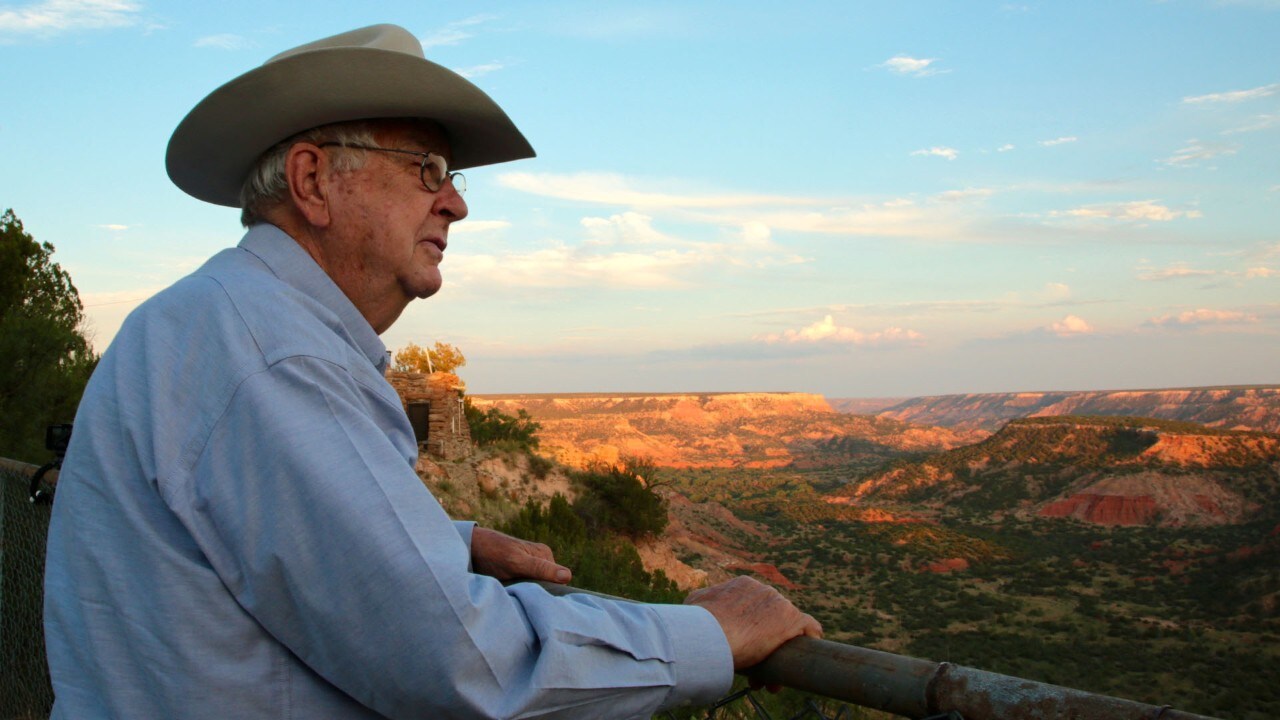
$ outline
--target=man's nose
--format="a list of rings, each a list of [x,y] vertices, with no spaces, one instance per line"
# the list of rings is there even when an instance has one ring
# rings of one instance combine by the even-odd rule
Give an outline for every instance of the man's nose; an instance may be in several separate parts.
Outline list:
[[[466,202],[455,186],[453,181],[450,177],[442,185],[437,194],[435,206],[435,211],[449,218],[451,222],[464,219],[468,213],[468,207]]]

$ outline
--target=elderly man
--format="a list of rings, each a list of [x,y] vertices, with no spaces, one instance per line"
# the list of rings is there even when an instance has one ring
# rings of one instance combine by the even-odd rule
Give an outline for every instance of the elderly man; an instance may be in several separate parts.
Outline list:
[[[575,596],[557,599],[532,582],[504,586],[498,579],[569,580],[546,548],[449,519],[414,473],[417,446],[396,394],[382,376],[388,358],[379,337],[412,300],[436,293],[450,226],[468,214],[457,169],[529,157],[534,151],[500,108],[468,81],[424,59],[419,43],[402,28],[375,25],[287,51],[213,92],[184,119],[171,140],[166,164],[176,185],[199,199],[240,208],[248,232],[237,248],[225,250],[133,313],[100,363],[81,405],[55,502],[46,577],[47,644],[58,718],[215,718],[642,717],[664,708],[711,699],[727,689],[733,669],[753,665],[791,636],[821,633],[817,624],[768,587],[743,579],[695,593],[684,606],[642,605]]]

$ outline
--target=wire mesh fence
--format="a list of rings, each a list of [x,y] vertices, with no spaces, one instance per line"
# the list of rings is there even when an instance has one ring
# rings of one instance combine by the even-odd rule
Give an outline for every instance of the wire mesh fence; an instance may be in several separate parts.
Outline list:
[[[43,583],[45,548],[51,505],[30,502],[29,481],[36,468],[7,462],[0,466],[0,603],[0,707],[0,720],[29,720],[48,717],[52,707],[53,695],[46,663],[42,619]]]

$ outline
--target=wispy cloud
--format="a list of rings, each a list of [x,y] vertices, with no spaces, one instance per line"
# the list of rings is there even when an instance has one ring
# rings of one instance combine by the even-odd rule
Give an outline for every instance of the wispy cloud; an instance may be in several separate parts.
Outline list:
[[[1141,281],[1162,281],[1209,277],[1240,278],[1247,280],[1266,279],[1280,276],[1280,271],[1271,268],[1263,265],[1254,265],[1241,270],[1234,270],[1224,269],[1220,270],[1191,268],[1187,263],[1177,263],[1163,268],[1142,267],[1138,269],[1137,279]]]
[[[957,190],[945,191],[935,196],[937,200],[944,202],[962,202],[975,199],[989,197],[995,194],[993,190],[986,188],[968,188],[961,190]]]
[[[506,65],[497,61],[488,63],[462,68],[455,68],[455,72],[466,78],[471,79],[504,69]]]
[[[865,332],[857,329],[836,324],[832,315],[827,315],[823,318],[801,329],[788,329],[781,333],[766,334],[755,338],[766,343],[806,344],[819,343],[877,346],[895,344],[919,344],[925,338],[922,334],[913,330],[896,327],[890,327],[879,331]]]
[[[693,250],[662,250],[648,253],[634,252],[594,253],[580,247],[561,246],[519,253],[468,255],[451,258],[445,268],[449,274],[458,273],[459,279],[450,283],[473,290],[481,286],[486,289],[595,287],[600,288],[660,288],[680,285],[682,277],[692,268],[710,263],[709,254]]]
[[[1062,301],[1068,299],[1071,295],[1071,287],[1065,283],[1051,282],[1045,285],[1043,292],[1044,297],[1050,301]]]
[[[775,231],[868,237],[886,237],[943,240],[975,239],[970,233],[980,213],[974,210],[997,191],[983,187],[949,191],[923,198],[901,197],[872,200],[857,198],[830,198],[707,191],[695,189],[672,191],[680,186],[680,181],[643,181],[612,174],[554,174],[508,173],[497,177],[502,186],[542,197],[630,209],[647,214],[672,215],[691,222],[736,227],[753,221]],[[646,185],[663,188],[652,191]]]
[[[1016,145],[1007,143],[997,148],[997,152],[1003,153],[1011,151],[1016,149]]]
[[[890,58],[879,65],[897,74],[924,77],[949,71],[934,67],[937,58],[916,58],[904,55],[900,55]]]
[[[1264,114],[1258,115],[1251,119],[1245,124],[1238,127],[1225,130],[1222,134],[1227,135],[1261,131],[1280,126],[1280,114]]]
[[[1238,90],[1195,96],[1184,97],[1182,102],[1188,104],[1229,103],[1237,103],[1271,96],[1280,93],[1280,82],[1245,90]]]
[[[1190,268],[1184,262],[1163,268],[1140,268],[1136,279],[1143,281],[1161,281],[1202,277],[1208,277],[1217,275],[1219,271]]]
[[[1076,315],[1067,315],[1062,320],[1052,323],[1044,328],[1045,331],[1061,337],[1077,336],[1082,335],[1092,334],[1096,331],[1087,321]]]
[[[204,37],[195,41],[194,47],[207,47],[231,51],[244,49],[251,47],[251,43],[244,37],[236,34],[218,34]]]
[[[1094,204],[1063,211],[1051,211],[1050,217],[1069,217],[1099,220],[1110,220],[1126,222],[1166,222],[1182,218],[1195,219],[1203,216],[1199,210],[1175,210],[1151,200],[1118,203]]]
[[[580,222],[584,237],[579,242],[558,242],[549,247],[528,251],[487,254],[467,254],[451,255],[445,268],[451,275],[451,283],[459,286],[493,288],[659,288],[683,285],[695,280],[695,271],[707,268],[757,268],[806,262],[802,258],[779,247],[771,240],[768,228],[752,224],[743,225],[736,233],[727,233],[722,241],[697,241],[671,235],[654,228],[652,217],[634,212],[625,212],[607,217],[587,217]]]
[[[49,35],[70,31],[114,28],[130,26],[140,22],[141,3],[125,0],[46,0],[18,7],[0,8],[0,33],[16,34]]]
[[[115,232],[122,231],[129,229],[129,225],[119,224],[99,224],[95,227],[97,227],[111,231]]]
[[[1151,318],[1148,323],[1154,326],[1163,326],[1186,327],[1206,325],[1241,324],[1257,323],[1258,319],[1256,315],[1238,311],[1229,311],[1202,308],[1178,313],[1173,313]]]
[[[473,28],[495,19],[496,16],[488,14],[481,14],[447,24],[434,32],[419,38],[424,49],[442,46],[454,46],[474,36]]]
[[[935,146],[934,147],[917,150],[910,153],[911,156],[933,156],[942,157],[951,160],[955,160],[958,156],[959,152],[955,148]]]
[[[1078,137],[1074,136],[1065,136],[1052,139],[1039,141],[1038,144],[1045,147],[1051,147],[1066,144],[1074,143],[1078,141]]]
[[[465,234],[476,234],[494,232],[511,228],[512,222],[501,220],[465,220],[467,221],[452,224],[449,231],[450,235]]]
[[[1187,146],[1177,151],[1172,155],[1162,161],[1166,165],[1186,167],[1194,167],[1200,162],[1213,159],[1218,157],[1234,155],[1238,152],[1239,147],[1220,143],[1207,143],[1192,139]]]
[[[683,193],[655,192],[636,188],[634,182],[620,175],[603,173],[554,174],[506,173],[498,177],[498,183],[508,188],[539,196],[582,202],[640,208],[702,209],[764,206],[813,206],[821,203],[813,199],[779,195]]]

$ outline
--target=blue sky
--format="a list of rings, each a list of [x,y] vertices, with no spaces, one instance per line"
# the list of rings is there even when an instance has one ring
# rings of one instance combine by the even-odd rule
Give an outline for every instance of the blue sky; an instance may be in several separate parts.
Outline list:
[[[461,373],[473,393],[601,391],[804,391],[867,397],[973,392],[1165,387],[1280,382],[1280,0],[1052,2],[571,2],[377,3],[184,3],[137,0],[0,1],[0,57],[7,83],[0,118],[0,206],[13,208],[37,239],[51,242],[82,293],[96,346],[104,348],[130,309],[241,237],[236,211],[202,204],[171,186],[162,167],[165,144],[180,118],[210,90],[285,48],[369,23],[397,22],[422,39],[429,57],[470,77],[507,110],[539,152],[536,159],[468,171],[470,217],[452,230],[440,294],[413,305],[383,337],[389,347],[442,340],[459,346],[470,360]]]

